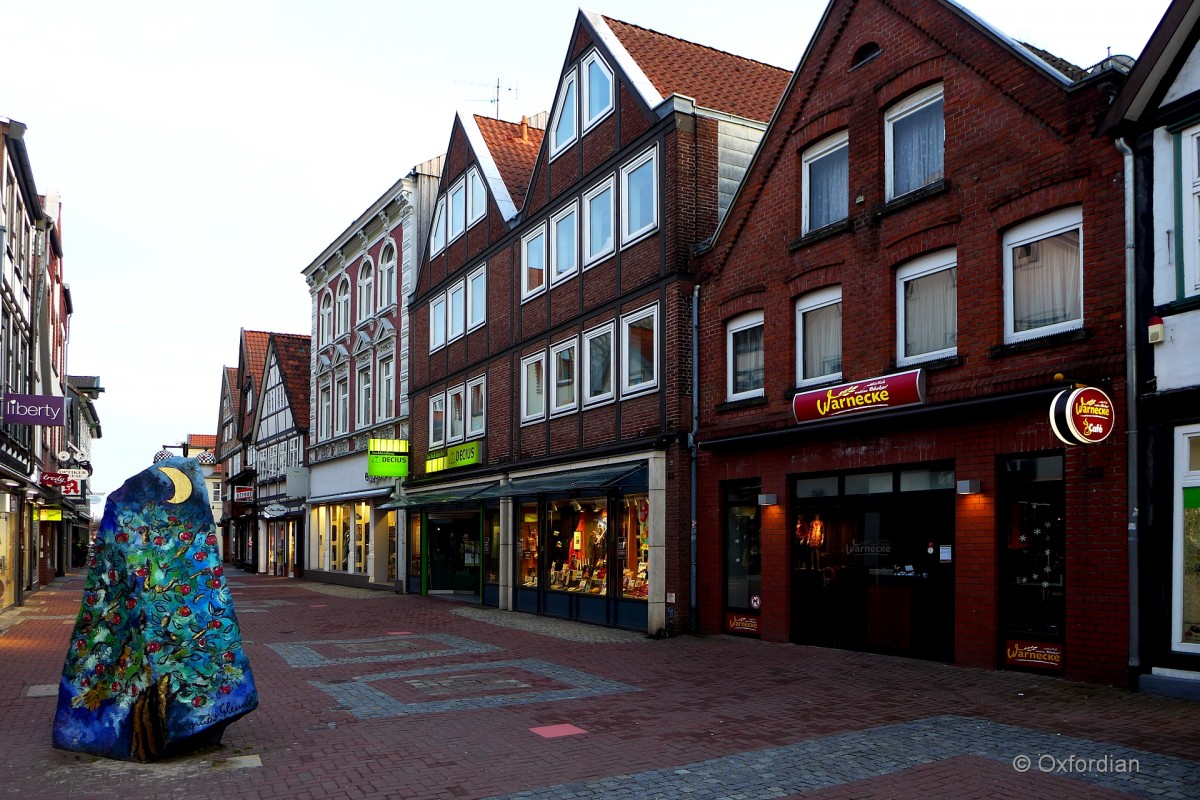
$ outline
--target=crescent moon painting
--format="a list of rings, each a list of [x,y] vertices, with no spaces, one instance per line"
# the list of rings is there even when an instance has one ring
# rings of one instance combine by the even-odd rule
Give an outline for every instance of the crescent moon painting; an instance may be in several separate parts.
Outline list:
[[[53,744],[61,749],[130,761],[154,761],[217,744],[227,726],[257,707],[259,700],[220,557],[217,534],[200,465],[196,459],[168,456],[132,477],[109,496],[90,558],[82,600],[64,663],[53,727]]]

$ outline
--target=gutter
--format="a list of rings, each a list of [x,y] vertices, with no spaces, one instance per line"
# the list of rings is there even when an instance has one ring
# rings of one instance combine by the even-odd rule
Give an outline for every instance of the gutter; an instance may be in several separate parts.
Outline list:
[[[690,475],[690,571],[689,628],[694,635],[698,630],[697,610],[698,604],[697,577],[698,551],[697,533],[698,529],[698,422],[699,418],[698,343],[698,314],[700,287],[697,283],[693,288],[691,329],[692,345],[691,359],[692,421],[688,444],[691,456]]]

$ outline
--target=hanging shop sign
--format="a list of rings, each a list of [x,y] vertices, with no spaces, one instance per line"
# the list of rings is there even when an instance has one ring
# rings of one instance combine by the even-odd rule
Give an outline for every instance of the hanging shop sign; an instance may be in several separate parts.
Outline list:
[[[2,417],[4,423],[10,423],[49,426],[63,426],[65,422],[65,397],[29,395],[6,393],[4,397]]]
[[[62,521],[62,508],[42,508],[37,510],[37,519],[44,522],[57,521]]]
[[[250,486],[245,487],[234,487],[233,494],[233,498],[235,502],[251,502],[254,498],[254,487]]]
[[[480,464],[482,460],[482,440],[476,440],[467,443],[429,452],[425,465],[426,474],[464,466]]]
[[[370,438],[368,442],[368,468],[367,475],[371,477],[407,477],[409,473],[409,441],[401,439],[382,439]]]
[[[39,481],[40,485],[59,489],[63,495],[77,496],[81,494],[79,481],[64,473],[49,473],[43,472],[40,477]]]
[[[756,615],[745,614],[733,612],[727,612],[726,619],[726,631],[730,633],[738,633],[759,635],[759,617]]]
[[[922,369],[908,371],[796,394],[792,403],[796,423],[801,424],[921,404],[925,403],[925,375]]]
[[[1055,643],[1026,641],[1024,640],[1008,639],[1005,646],[1006,658],[1006,664],[1012,666],[1032,667],[1056,671],[1061,671],[1063,667],[1063,647]]]
[[[1103,441],[1111,434],[1115,421],[1114,405],[1108,395],[1097,387],[1083,387],[1058,393],[1052,401],[1049,414],[1052,430],[1059,439],[1068,445],[1095,444]]]

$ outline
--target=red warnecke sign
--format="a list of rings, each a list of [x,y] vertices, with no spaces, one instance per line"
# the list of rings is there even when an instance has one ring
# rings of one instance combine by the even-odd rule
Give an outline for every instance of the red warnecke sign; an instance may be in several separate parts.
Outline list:
[[[922,369],[909,371],[796,394],[793,399],[793,411],[797,423],[802,424],[925,403],[925,377]]]
[[[1050,420],[1053,431],[1060,440],[1069,445],[1092,444],[1102,442],[1111,434],[1115,420],[1113,403],[1106,393],[1095,387],[1084,387],[1071,390],[1063,390],[1053,399],[1050,410]]]

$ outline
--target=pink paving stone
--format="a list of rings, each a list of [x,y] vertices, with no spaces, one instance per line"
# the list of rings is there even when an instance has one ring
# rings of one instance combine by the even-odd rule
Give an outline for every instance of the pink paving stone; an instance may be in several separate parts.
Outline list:
[[[324,604],[315,604],[308,607],[313,608],[319,608],[328,607]]]
[[[411,635],[411,632],[407,631],[389,631],[387,635],[394,636],[400,636]]]
[[[572,724],[558,724],[553,725],[529,728],[530,731],[544,738],[554,738],[573,735],[583,734],[588,732]]]

